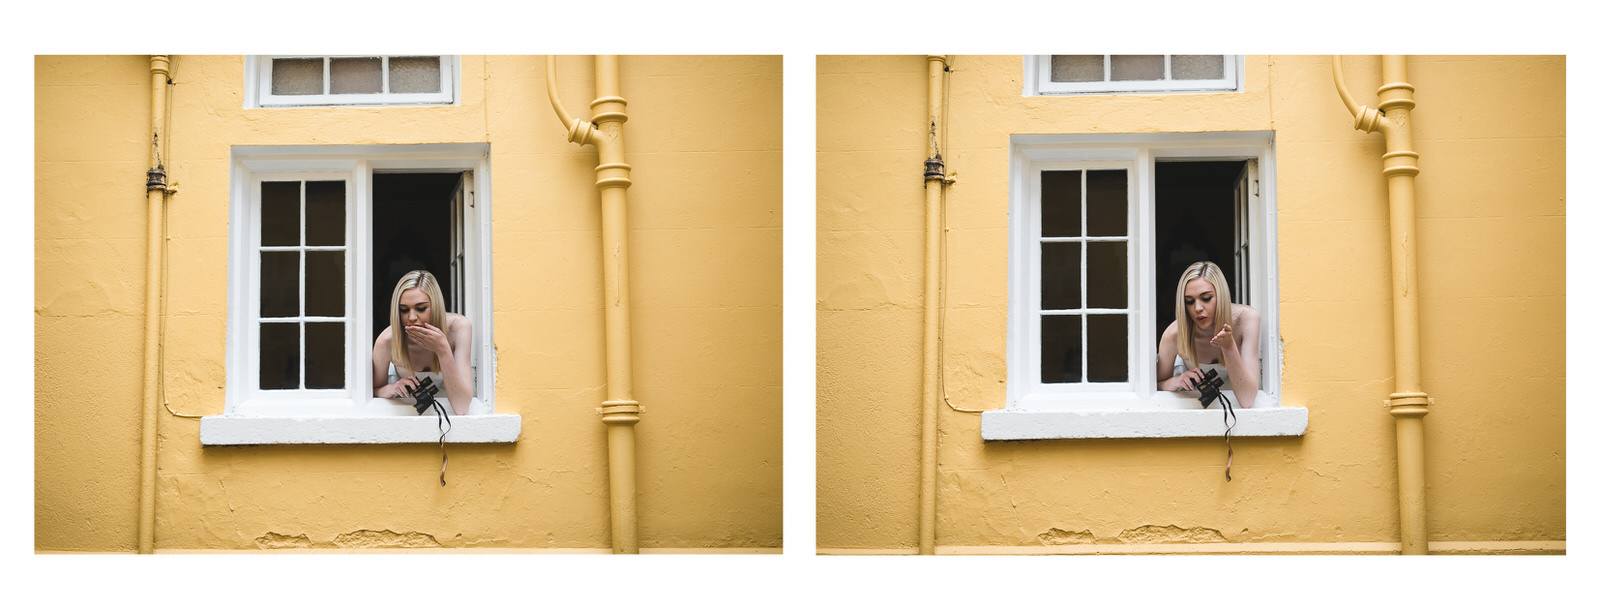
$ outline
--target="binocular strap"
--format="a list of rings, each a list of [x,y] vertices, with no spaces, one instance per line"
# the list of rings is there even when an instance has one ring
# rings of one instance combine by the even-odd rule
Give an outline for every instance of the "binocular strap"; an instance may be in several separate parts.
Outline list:
[[[1233,457],[1233,451],[1231,447],[1231,428],[1237,421],[1237,417],[1233,410],[1231,404],[1226,397],[1219,394],[1218,398],[1223,405],[1224,420],[1225,428],[1225,441],[1228,450],[1227,463],[1225,469],[1225,480],[1231,482],[1231,465]]]
[[[443,408],[437,401],[433,401],[431,407],[435,410],[441,433],[439,441],[441,448],[442,463],[440,473],[440,480],[441,486],[446,486],[445,473],[448,462],[447,452],[445,450],[445,436],[450,429],[445,427],[449,423],[453,429],[453,426],[450,422],[449,417]]]

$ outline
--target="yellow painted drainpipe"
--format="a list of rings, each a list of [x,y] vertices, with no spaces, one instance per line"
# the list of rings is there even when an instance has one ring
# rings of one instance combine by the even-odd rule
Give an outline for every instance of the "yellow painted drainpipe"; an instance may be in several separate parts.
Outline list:
[[[1434,401],[1421,387],[1418,285],[1416,258],[1415,199],[1414,177],[1419,173],[1417,153],[1413,150],[1409,114],[1416,104],[1412,98],[1414,88],[1407,80],[1406,55],[1382,56],[1382,84],[1378,90],[1379,104],[1377,109],[1356,105],[1345,86],[1341,56],[1332,57],[1333,76],[1341,99],[1356,120],[1356,128],[1366,132],[1378,131],[1386,141],[1383,175],[1387,178],[1390,204],[1391,260],[1396,391],[1385,402],[1396,422],[1397,471],[1402,554],[1428,554],[1424,469],[1423,418]]]
[[[164,288],[162,281],[163,255],[163,218],[168,189],[161,151],[166,115],[166,89],[169,81],[170,61],[167,55],[152,55],[149,60],[152,97],[150,130],[152,134],[150,168],[147,172],[147,270],[145,307],[144,368],[144,397],[142,415],[141,470],[141,485],[137,551],[141,554],[154,553],[158,406],[159,360]]]
[[[946,56],[928,56],[928,108],[929,142],[924,176],[925,196],[925,256],[922,418],[921,440],[922,444],[919,523],[919,554],[930,555],[935,553],[936,496],[938,455],[938,418],[940,358],[942,347],[939,321],[943,298],[941,268],[943,223],[942,208],[946,182],[939,141],[944,132],[944,90],[947,61]]]
[[[593,144],[597,151],[596,181],[601,201],[602,249],[605,310],[607,398],[598,410],[607,427],[612,539],[613,553],[638,554],[634,427],[644,410],[632,396],[630,315],[629,311],[626,190],[631,184],[631,167],[624,160],[622,124],[627,120],[625,99],[620,95],[619,57],[612,55],[595,56],[596,98],[591,104],[593,122],[572,118],[560,103],[556,87],[555,57],[548,56],[546,70],[548,96],[557,115],[568,131],[569,140],[580,145]]]

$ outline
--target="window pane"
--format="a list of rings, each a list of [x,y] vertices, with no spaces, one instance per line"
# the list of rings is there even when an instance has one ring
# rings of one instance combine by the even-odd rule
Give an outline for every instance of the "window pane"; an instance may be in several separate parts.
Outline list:
[[[306,327],[306,368],[305,375],[307,389],[336,389],[344,387],[344,323],[336,322],[307,322]]]
[[[323,316],[336,317],[344,315],[344,265],[345,251],[311,251],[306,253],[306,267],[305,288],[306,292],[305,315],[310,316]]]
[[[300,252],[261,252],[260,317],[292,317],[299,316],[300,297],[299,292]]]
[[[1104,80],[1104,55],[1051,55],[1051,82],[1096,82]]]
[[[1128,196],[1127,170],[1109,170],[1107,171],[1089,171],[1087,178],[1087,215],[1088,235],[1097,236],[1127,236]]]
[[[1041,244],[1041,308],[1046,310],[1075,309],[1080,307],[1080,243],[1067,243],[1051,242]]]
[[[1042,383],[1067,383],[1082,381],[1082,367],[1081,323],[1079,315],[1047,315],[1041,317],[1041,329],[1040,378]]]
[[[345,232],[345,181],[310,181],[306,183],[306,244],[317,246],[338,246],[344,244]]]
[[[1201,80],[1220,79],[1224,77],[1223,56],[1219,55],[1172,55],[1172,79],[1177,80]]]
[[[272,83],[271,87],[273,95],[318,95],[323,93],[323,60],[319,58],[307,59],[272,59]]]
[[[330,92],[334,94],[382,93],[382,58],[372,58],[331,58],[329,68],[331,84]]]
[[[299,323],[263,323],[261,327],[260,340],[260,389],[299,389]]]
[[[1111,55],[1111,80],[1116,81],[1139,80],[1165,80],[1164,55]]]
[[[261,182],[261,246],[295,246],[300,244],[300,182]]]
[[[1088,317],[1088,382],[1128,382],[1128,326],[1127,315],[1121,314],[1111,315],[1092,315]]]
[[[389,84],[391,93],[437,93],[440,89],[440,57],[390,57],[389,62]]]
[[[1041,236],[1046,237],[1073,237],[1081,235],[1081,171],[1043,171],[1041,177]]]
[[[1119,309],[1127,307],[1127,242],[1088,242],[1087,247],[1087,300],[1089,308],[1104,308]]]

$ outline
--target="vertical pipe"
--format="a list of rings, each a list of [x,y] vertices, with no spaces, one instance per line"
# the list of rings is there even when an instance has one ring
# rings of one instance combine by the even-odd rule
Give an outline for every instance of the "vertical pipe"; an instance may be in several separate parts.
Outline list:
[[[608,465],[613,553],[638,554],[635,429],[643,409],[632,395],[631,354],[631,315],[629,311],[626,190],[631,184],[631,166],[625,163],[622,126],[627,120],[625,99],[621,96],[619,60],[615,54],[595,57],[596,98],[591,104],[593,123],[568,116],[556,93],[554,57],[547,59],[547,83],[551,103],[559,119],[569,130],[569,140],[579,144],[594,144],[597,150],[596,183],[601,199],[602,266],[604,293],[607,397],[598,410],[607,429]]]
[[[154,545],[158,409],[159,366],[162,282],[163,215],[167,185],[160,150],[165,119],[165,96],[170,66],[169,56],[153,54],[149,61],[151,81],[151,142],[150,169],[147,173],[147,268],[145,308],[144,367],[141,454],[141,483],[137,551],[141,554],[153,553]]]
[[[1391,259],[1395,340],[1395,390],[1388,402],[1391,414],[1396,419],[1397,483],[1399,494],[1402,554],[1428,554],[1423,421],[1433,400],[1421,389],[1420,321],[1416,257],[1417,239],[1415,224],[1415,176],[1419,173],[1418,156],[1412,146],[1410,114],[1415,105],[1412,96],[1414,88],[1408,81],[1406,55],[1387,55],[1382,58],[1382,84],[1378,91],[1387,151],[1383,158],[1390,199]]]
[[[946,61],[945,56],[928,56],[928,117],[929,133],[928,154],[924,175],[925,199],[925,257],[923,358],[920,507],[919,512],[919,554],[930,555],[935,552],[936,495],[938,451],[938,375],[940,347],[939,317],[942,300],[940,268],[943,225],[942,206],[944,183],[943,162],[938,143],[944,124],[943,92]]]
[[[1414,88],[1408,81],[1405,56],[1391,55],[1382,57],[1382,80],[1378,108],[1357,107],[1345,89],[1340,57],[1333,57],[1334,80],[1343,101],[1357,121],[1357,129],[1384,134],[1386,146],[1383,174],[1387,182],[1390,208],[1392,307],[1394,332],[1395,390],[1385,402],[1396,424],[1397,481],[1402,554],[1428,554],[1423,421],[1434,401],[1421,387],[1420,320],[1416,257],[1415,198],[1415,177],[1419,172],[1418,155],[1412,147],[1410,113],[1416,104],[1412,98]]]

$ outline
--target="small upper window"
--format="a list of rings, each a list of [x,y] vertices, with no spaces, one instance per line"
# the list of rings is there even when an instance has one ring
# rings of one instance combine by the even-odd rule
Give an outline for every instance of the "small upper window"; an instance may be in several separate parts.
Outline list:
[[[1222,55],[1045,55],[1027,57],[1028,95],[1061,95],[1115,93],[1209,92],[1239,91],[1238,56]]]
[[[367,105],[448,105],[456,103],[458,87],[457,56],[252,56],[247,59],[247,77],[250,84],[247,104],[252,107]]]

